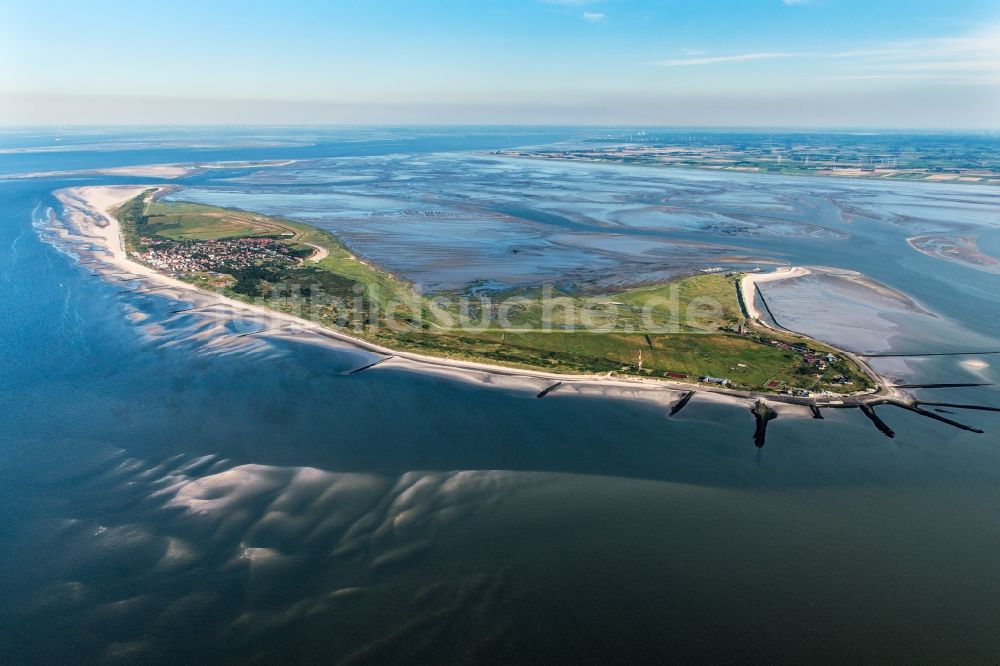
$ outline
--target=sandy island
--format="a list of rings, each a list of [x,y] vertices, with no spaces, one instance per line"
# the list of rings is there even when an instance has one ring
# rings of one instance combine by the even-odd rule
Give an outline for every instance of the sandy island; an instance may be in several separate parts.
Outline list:
[[[1000,273],[1000,260],[986,254],[978,247],[978,237],[967,235],[930,234],[907,238],[908,244],[914,249],[928,256],[939,259],[963,265],[970,268],[995,273]]]
[[[2,175],[0,178],[13,180],[20,179],[97,175],[125,176],[172,179],[188,175],[197,172],[200,168],[192,165],[170,164],[161,164],[159,165],[148,165],[92,169],[55,171],[35,172]]]
[[[117,221],[109,210],[152,188],[157,189],[150,198],[173,186],[136,185],[132,186],[91,186],[59,190],[55,195],[66,208],[66,219],[54,219],[56,233],[64,240],[81,244],[89,242],[99,245],[99,250],[90,252],[88,258],[100,263],[105,273],[123,272],[136,277],[159,294],[200,307],[221,305],[263,321],[268,335],[283,337],[280,329],[289,328],[284,332],[310,332],[317,336],[316,343],[335,341],[365,351],[386,357],[386,365],[433,373],[473,382],[536,391],[558,382],[558,392],[647,400],[664,406],[675,404],[690,390],[702,396],[750,405],[747,401],[760,399],[793,405],[844,407],[887,402],[910,403],[912,399],[893,388],[863,361],[852,354],[838,350],[850,358],[872,378],[878,388],[874,392],[857,395],[815,395],[808,398],[736,390],[670,380],[614,377],[609,374],[564,374],[508,367],[393,350],[292,315],[228,298],[163,274],[128,258]],[[759,320],[752,295],[756,283],[808,275],[810,270],[803,268],[783,268],[772,273],[748,275],[740,285],[752,318]]]
[[[123,176],[164,179],[175,179],[209,169],[255,168],[278,167],[294,164],[298,160],[263,160],[261,161],[230,161],[203,163],[158,164],[88,169],[35,172],[7,174],[0,175],[0,179],[12,180],[55,177],[100,175]],[[0,155],[5,151],[0,150]]]

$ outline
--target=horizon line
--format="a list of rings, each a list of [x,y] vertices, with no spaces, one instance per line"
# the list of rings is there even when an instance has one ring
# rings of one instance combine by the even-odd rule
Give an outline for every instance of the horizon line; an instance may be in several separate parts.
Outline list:
[[[668,129],[685,130],[691,129],[712,130],[753,130],[772,131],[793,130],[797,131],[812,130],[816,131],[845,132],[995,132],[1000,131],[1000,127],[925,126],[833,125],[787,124],[780,125],[740,124],[723,125],[614,123],[582,123],[576,122],[534,123],[444,122],[440,123],[409,122],[331,122],[327,123],[273,122],[268,123],[224,122],[130,123],[5,123],[0,120],[0,130],[48,128],[144,128],[148,129],[187,128],[349,128],[526,128],[553,129],[634,129],[638,130],[655,129],[664,130]]]

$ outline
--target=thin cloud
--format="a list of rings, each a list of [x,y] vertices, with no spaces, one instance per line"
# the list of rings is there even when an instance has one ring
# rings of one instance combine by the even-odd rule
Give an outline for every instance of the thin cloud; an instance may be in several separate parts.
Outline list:
[[[839,71],[829,72],[829,75],[855,79],[900,78],[902,72],[996,73],[1000,73],[1000,26],[990,26],[984,29],[964,35],[916,40],[891,42],[876,46],[864,46],[841,50],[815,51],[772,51],[700,56],[688,51],[681,51],[686,57],[654,61],[648,64],[664,67],[702,66],[749,61],[795,58],[827,62],[829,67]]]
[[[836,75],[819,77],[819,80],[830,81],[865,81],[884,80],[888,81],[897,80],[904,80],[908,81],[917,80],[940,80],[948,77],[943,77],[939,75],[899,74],[858,74],[856,75]]]
[[[965,75],[943,74],[880,73],[880,74],[839,75],[818,77],[821,81],[859,81],[916,82],[931,82],[942,85],[1000,85],[1000,75]]]
[[[976,72],[981,71],[1000,71],[1000,61],[993,59],[981,59],[977,60],[952,60],[890,64],[884,65],[884,69],[897,70],[922,71]]]
[[[583,20],[594,23],[601,22],[605,20],[607,16],[603,13],[597,12],[584,12],[582,15]]]
[[[656,61],[651,64],[663,67],[697,66],[728,62],[734,62],[783,58],[796,56],[802,54],[791,52],[754,52],[733,55],[721,56],[694,57]]]

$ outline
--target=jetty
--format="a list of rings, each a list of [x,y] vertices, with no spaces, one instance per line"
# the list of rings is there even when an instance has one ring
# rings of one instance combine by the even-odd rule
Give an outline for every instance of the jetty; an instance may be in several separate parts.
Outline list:
[[[349,371],[344,374],[351,375],[360,373],[366,370],[370,369],[383,363],[393,358],[394,357],[390,355],[380,359],[358,368]]]
[[[668,415],[671,417],[678,413],[687,405],[694,395],[696,391],[688,391],[682,396],[678,402],[673,405]]]
[[[895,433],[875,412],[871,404],[861,404],[860,409],[874,424],[879,431],[883,433],[886,437],[893,438],[895,437]]]
[[[542,398],[558,388],[563,385],[563,381],[559,381],[549,386],[537,394],[535,398]]]
[[[765,443],[767,423],[777,417],[777,412],[768,406],[764,400],[759,399],[750,410],[754,416],[756,421],[756,426],[754,434],[754,443],[758,449],[763,447]]]

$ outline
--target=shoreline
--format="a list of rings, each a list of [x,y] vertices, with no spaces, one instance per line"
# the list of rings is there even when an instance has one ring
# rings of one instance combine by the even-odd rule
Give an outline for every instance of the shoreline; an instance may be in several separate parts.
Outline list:
[[[286,166],[299,161],[294,159],[282,160],[240,161],[201,163],[161,163],[142,165],[73,170],[61,170],[0,174],[0,180],[21,180],[39,178],[82,176],[97,176],[101,175],[158,179],[175,179],[195,174],[205,170],[235,168],[262,168]],[[1,155],[6,151],[0,150]]]
[[[788,173],[779,173],[741,168],[686,165],[677,165],[666,163],[640,162],[625,163],[609,159],[572,158],[524,154],[502,154],[481,153],[485,156],[542,161],[546,160],[564,163],[652,168],[653,169],[751,175],[775,177],[810,178],[862,181],[871,181],[885,183],[914,184],[976,186],[995,188],[1000,186],[1000,178],[993,176],[982,176],[992,180],[972,182],[957,177],[952,179],[908,178],[891,178],[883,176],[871,176],[852,173],[811,172],[807,173],[792,172]]]
[[[607,374],[566,374],[452,359],[396,350],[358,338],[293,315],[229,298],[166,275],[128,258],[121,236],[119,223],[108,210],[148,190],[156,189],[150,198],[157,196],[171,185],[112,185],[59,189],[54,195],[65,206],[68,219],[56,218],[62,226],[60,235],[65,240],[90,240],[96,242],[100,250],[91,251],[93,259],[145,281],[159,293],[199,308],[217,304],[250,314],[261,320],[285,324],[264,328],[260,333],[294,325],[327,339],[346,344],[359,350],[382,356],[395,367],[403,366],[418,372],[444,373],[454,378],[469,380],[471,374],[562,383],[559,389],[572,386],[582,393],[597,388],[617,390],[618,397],[634,397],[637,390],[660,393],[660,397],[680,398],[689,391],[729,398],[736,401],[764,400],[792,405],[836,407],[851,407],[876,403],[911,403],[912,399],[892,387],[865,363],[852,354],[839,349],[862,369],[877,384],[874,392],[857,395],[833,395],[800,397],[753,391],[743,391],[686,382],[638,377],[614,377]],[[765,274],[752,274],[754,279],[741,283],[741,294],[760,281],[797,277],[808,274],[809,270],[792,268]],[[78,233],[74,233],[70,225],[76,225]],[[666,391],[677,396],[663,396]]]
[[[789,266],[765,274],[749,273],[741,279],[739,284],[740,296],[740,301],[746,311],[747,317],[757,326],[775,331],[786,330],[778,324],[774,326],[762,319],[760,311],[756,308],[756,296],[759,290],[758,284],[776,281],[804,277],[814,273],[809,268]],[[873,395],[880,395],[884,389],[892,395],[892,400],[898,400],[905,395],[893,388],[863,359],[858,355],[828,343],[824,343],[849,359],[874,382],[877,388]]]
[[[993,257],[982,252],[978,245],[978,237],[958,234],[938,233],[929,233],[909,237],[905,240],[911,248],[924,255],[936,259],[949,262],[975,270],[996,274],[1000,273],[1000,261]]]
[[[768,273],[747,273],[740,281],[741,299],[746,310],[747,317],[769,328],[774,328],[761,320],[761,313],[756,306],[756,293],[758,284],[775,281],[803,277],[811,274],[809,268],[789,266],[780,268]]]

